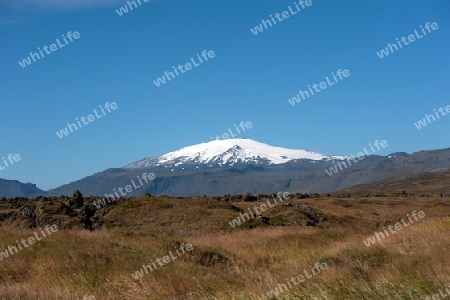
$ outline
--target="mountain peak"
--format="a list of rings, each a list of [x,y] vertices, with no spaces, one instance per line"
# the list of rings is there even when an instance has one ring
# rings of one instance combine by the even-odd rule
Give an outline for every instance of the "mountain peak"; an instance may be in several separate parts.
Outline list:
[[[237,164],[254,164],[258,165],[281,164],[300,159],[316,160],[345,159],[345,156],[329,156],[302,149],[297,150],[273,146],[250,139],[235,138],[224,140],[215,140],[186,147],[180,149],[157,157],[147,158],[125,166],[126,169],[153,167],[158,166],[166,166],[177,167],[183,165],[195,165],[202,164],[211,166],[215,165],[222,166],[233,166]]]

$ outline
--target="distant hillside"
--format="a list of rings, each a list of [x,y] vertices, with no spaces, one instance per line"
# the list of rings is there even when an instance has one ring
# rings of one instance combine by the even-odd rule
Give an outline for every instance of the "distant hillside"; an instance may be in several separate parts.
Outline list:
[[[51,196],[72,195],[74,190],[80,190],[83,194],[101,196],[112,193],[119,188],[129,185],[145,172],[155,174],[156,179],[130,192],[125,196],[138,196],[148,193],[153,195],[186,196],[204,195],[213,196],[219,196],[229,194],[243,194],[248,192],[254,194],[287,191],[291,193],[328,193],[348,188],[360,184],[364,184],[382,180],[403,172],[415,173],[426,172],[442,172],[450,168],[450,149],[417,152],[410,155],[406,153],[393,153],[386,156],[370,155],[360,162],[342,170],[330,177],[325,171],[333,167],[338,160],[322,160],[300,159],[278,164],[266,164],[263,160],[246,164],[242,163],[234,165],[208,165],[191,162],[189,166],[162,165],[156,166],[154,161],[148,160],[134,164],[145,167],[126,167],[106,170],[48,191]],[[240,153],[236,146],[236,158]]]
[[[299,150],[276,147],[250,140],[234,139],[225,141],[217,141],[186,147],[159,157],[148,158],[119,168],[111,168],[45,192],[41,191],[31,184],[24,185],[16,181],[14,184],[0,185],[0,197],[32,197],[37,195],[58,196],[64,195],[71,196],[76,189],[85,195],[119,197],[127,197],[140,196],[146,193],[154,195],[166,195],[176,197],[184,197],[201,195],[214,196],[222,196],[228,194],[264,194],[285,191],[292,193],[329,193],[350,188],[359,184],[368,184],[389,178],[400,173],[412,174],[427,172],[443,172],[450,169],[450,148],[446,149],[416,152],[410,155],[403,152],[392,153],[386,156],[372,155],[366,156],[360,161],[350,163],[349,158],[341,156],[328,156],[306,150]],[[152,178],[143,179],[145,174],[155,174]]]
[[[348,193],[353,194],[396,193],[400,193],[404,191],[408,193],[450,193],[450,170],[443,172],[434,172],[410,173],[401,173],[389,178],[371,183],[358,185],[345,189],[334,192],[333,194]]]
[[[29,183],[24,184],[16,180],[12,180],[0,179],[0,197],[12,198],[13,197],[35,197],[41,195],[46,195],[46,193],[38,188],[35,184]]]

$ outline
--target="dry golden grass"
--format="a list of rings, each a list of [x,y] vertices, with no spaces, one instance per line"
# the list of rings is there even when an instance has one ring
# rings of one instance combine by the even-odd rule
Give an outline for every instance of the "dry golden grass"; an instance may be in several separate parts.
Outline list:
[[[12,256],[0,262],[0,299],[82,299],[83,295],[93,295],[99,299],[268,299],[266,293],[293,276],[297,276],[317,262],[327,262],[329,269],[282,294],[276,299],[421,299],[436,292],[450,281],[449,249],[450,245],[450,198],[411,198],[307,199],[302,201],[330,219],[316,227],[290,226],[282,227],[268,226],[251,229],[232,229],[228,222],[239,215],[229,204],[201,197],[183,200],[143,197],[126,203],[109,207],[104,228],[100,231],[61,230]],[[386,221],[393,223],[415,210],[422,210],[427,214],[425,218],[368,248],[362,242],[382,228]],[[153,259],[165,257],[178,243],[190,243],[195,247],[193,251],[173,261],[138,280],[133,279],[131,275]],[[5,226],[0,229],[0,252],[19,239],[32,236],[33,230],[21,230]],[[240,207],[248,207],[249,203],[236,203]]]

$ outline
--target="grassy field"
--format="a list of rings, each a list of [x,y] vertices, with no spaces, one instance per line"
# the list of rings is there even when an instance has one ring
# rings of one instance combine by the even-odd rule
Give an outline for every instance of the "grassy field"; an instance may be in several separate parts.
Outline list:
[[[342,198],[291,199],[289,203],[300,203],[309,206],[319,215],[326,216],[325,221],[313,226],[304,226],[305,215],[294,206],[278,205],[262,213],[273,220],[284,221],[298,220],[294,226],[274,226],[255,219],[233,229],[228,222],[239,216],[239,208],[247,212],[249,207],[260,206],[262,202],[225,202],[203,197],[184,199],[144,196],[119,204],[113,204],[104,208],[104,222],[101,230],[61,229],[0,262],[0,299],[84,299],[144,299],[269,299],[267,292],[308,271],[318,262],[327,264],[328,268],[300,283],[295,284],[273,299],[423,299],[436,293],[450,283],[450,198],[442,197]],[[425,217],[368,247],[363,242],[388,225],[393,225],[414,211],[424,211]],[[0,228],[0,251],[32,236],[37,229],[26,229],[13,225],[2,224]],[[132,275],[137,271],[183,245],[192,243],[193,249],[136,280]]]

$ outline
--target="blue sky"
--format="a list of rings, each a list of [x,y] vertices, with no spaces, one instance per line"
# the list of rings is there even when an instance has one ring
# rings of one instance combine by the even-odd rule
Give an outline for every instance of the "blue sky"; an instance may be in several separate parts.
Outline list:
[[[26,0],[20,1],[0,0],[0,90],[1,108],[0,156],[18,153],[22,160],[0,172],[0,178],[36,183],[41,189],[50,189],[112,167],[119,167],[146,157],[160,155],[186,146],[208,141],[211,136],[221,135],[241,121],[251,121],[254,127],[240,136],[277,146],[306,149],[326,154],[353,155],[378,139],[388,141],[389,146],[378,153],[384,155],[399,151],[411,152],[449,147],[450,115],[419,130],[412,124],[437,109],[450,104],[449,72],[450,68],[449,23],[450,1],[426,1],[312,1],[312,5],[257,35],[249,31],[271,15],[294,8],[294,1],[278,0],[215,1],[199,0],[151,0],[120,17],[115,11],[127,1],[45,0]],[[184,64],[204,50],[213,50],[216,57],[157,88],[153,81],[177,64]],[[318,84],[339,69],[348,69],[352,75],[292,107],[287,100],[314,83]],[[117,102],[118,109],[60,139],[55,133],[76,119],[86,115],[107,102]],[[440,28],[380,60],[376,53],[397,39],[412,34],[428,22],[437,22]],[[24,68],[17,63],[45,45],[49,46],[70,31],[79,31],[80,38]]]

